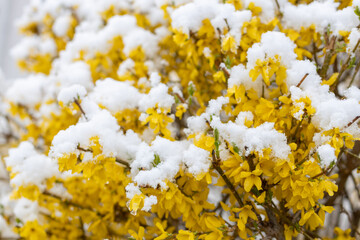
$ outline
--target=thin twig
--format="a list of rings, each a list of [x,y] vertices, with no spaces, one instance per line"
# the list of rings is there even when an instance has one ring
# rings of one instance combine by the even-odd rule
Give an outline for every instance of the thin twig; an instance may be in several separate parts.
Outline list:
[[[296,86],[296,87],[300,87],[300,86],[307,77],[309,74],[310,73],[306,73],[301,80]]]
[[[348,86],[348,88],[350,88],[354,81],[357,74],[360,69],[360,61],[359,61],[356,66],[355,69],[354,73],[353,74],[352,78]]]
[[[352,54],[349,54],[349,55],[345,63],[343,64],[337,77],[334,84],[332,85],[332,89],[330,90],[334,90],[337,85],[338,84],[340,79],[342,75],[346,69],[347,68],[352,56]],[[352,53],[356,53],[355,52],[358,47],[360,43],[360,38],[352,51]]]
[[[74,102],[78,107],[86,120],[88,120],[88,119],[81,105],[77,99],[74,99]]]
[[[360,116],[356,116],[358,117],[355,117],[352,121],[347,124],[346,128],[349,127],[360,118]]]
[[[230,181],[223,171],[220,166],[220,160],[216,158],[214,149],[212,152],[213,161],[212,164],[215,169],[220,175],[222,177],[226,184],[229,188],[239,204],[242,208],[244,205],[244,204],[240,196],[236,190],[234,186]]]
[[[116,158],[116,162],[125,166],[127,169],[131,169],[130,166],[130,164],[126,161],[119,158]]]
[[[333,36],[330,41],[325,48],[329,49],[330,50],[326,52],[324,62],[322,67],[320,70],[320,74],[319,74],[324,80],[326,77],[327,73],[330,63],[331,59],[335,53],[336,53],[334,48],[336,40],[336,38],[337,37]],[[327,37],[324,39],[328,39]]]

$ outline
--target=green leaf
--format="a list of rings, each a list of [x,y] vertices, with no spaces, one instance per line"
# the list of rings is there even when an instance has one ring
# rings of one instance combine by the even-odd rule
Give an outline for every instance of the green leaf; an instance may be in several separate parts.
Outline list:
[[[180,102],[180,101],[177,95],[174,95],[176,105],[177,104],[181,103]]]
[[[225,60],[225,64],[228,69],[230,69],[232,65],[232,61],[228,55]]]
[[[336,44],[335,51],[338,52],[345,52],[346,50],[346,44],[344,43],[336,42]]]
[[[271,190],[267,190],[269,191],[266,191],[265,201],[266,203],[270,203],[272,200],[273,196],[273,192]]]
[[[22,221],[18,218],[15,219],[15,220],[17,224],[22,224]]]
[[[354,12],[358,17],[360,21],[360,10],[358,6],[357,5],[354,11]]]
[[[160,158],[158,154],[154,154],[154,160],[152,164],[155,168],[161,161]]]
[[[215,144],[215,152],[217,157],[219,158],[219,148],[220,144],[219,137],[219,133],[218,129],[215,128],[214,131],[214,135],[215,141],[214,146]]]
[[[235,152],[239,155],[240,150],[233,141],[232,145]]]
[[[355,66],[356,61],[356,57],[353,57],[350,61],[348,66],[348,70],[349,69]]]
[[[193,84],[190,82],[188,88],[188,92],[190,96],[194,96],[193,95],[195,91]]]

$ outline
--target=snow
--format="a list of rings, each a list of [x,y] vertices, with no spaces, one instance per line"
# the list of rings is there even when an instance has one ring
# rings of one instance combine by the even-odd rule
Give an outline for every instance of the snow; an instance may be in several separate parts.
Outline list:
[[[195,176],[199,174],[207,171],[210,166],[210,161],[208,152],[184,141],[176,141],[174,142],[161,137],[157,137],[149,146],[144,143],[140,146],[135,159],[131,164],[131,174],[134,181],[139,186],[149,186],[155,188],[159,185],[162,189],[166,189],[166,179],[172,180],[184,163],[187,167],[187,171]],[[160,159],[160,163],[156,166],[153,165],[155,155],[158,155]]]
[[[246,126],[234,123],[235,122],[228,122],[227,124],[223,124],[218,117],[213,117],[211,125],[214,129],[218,129],[220,137],[226,139],[230,142],[235,144],[240,150],[240,154],[247,156],[253,152],[253,151],[257,152],[261,155],[263,150],[267,148],[271,148],[271,156],[276,159],[288,159],[288,155],[291,153],[290,148],[287,144],[287,139],[285,134],[279,132],[274,129],[274,124],[269,122],[264,123],[257,127],[253,128],[247,128]]]
[[[171,107],[175,102],[175,101],[174,97],[169,94],[168,93],[168,88],[165,84],[159,83],[158,85],[152,88],[151,89],[149,93],[145,95],[143,95],[139,102],[139,106],[141,110],[145,111],[149,108],[153,108],[157,105],[159,108],[163,108],[167,109]],[[154,81],[159,81],[155,79]]]
[[[183,161],[184,163],[187,167],[187,171],[195,176],[196,176],[206,171],[210,166],[209,152],[203,149],[199,148],[194,145],[190,145],[188,149],[184,151],[184,157]]]
[[[55,43],[53,39],[49,38],[44,39],[37,36],[30,36],[22,39],[20,43],[15,46],[11,51],[10,53],[12,57],[19,60],[28,57],[31,53],[36,52],[41,55],[50,54],[50,56],[55,56],[56,54],[57,48]]]
[[[117,112],[126,109],[133,109],[138,107],[138,103],[142,96],[142,94],[134,87],[128,82],[121,82],[108,78],[102,81],[97,81],[94,89],[89,96],[92,100],[99,104],[100,104],[108,109],[113,112]]]
[[[72,22],[71,16],[65,15],[66,16],[61,16],[55,20],[54,25],[53,23],[52,29],[56,36],[59,37],[64,37],[66,36],[69,29],[71,25],[71,20]]]
[[[190,35],[190,31],[195,32],[201,28],[203,20],[209,19],[214,29],[218,29],[222,32],[225,27],[227,30],[227,25],[225,19],[229,25],[230,29],[229,33],[234,36],[237,44],[239,45],[241,36],[241,28],[244,22],[251,20],[251,11],[235,11],[234,5],[228,4],[221,4],[214,0],[195,0],[195,1],[184,5],[180,7],[173,11],[171,15],[172,23],[171,23],[173,28],[180,30],[185,34]]]
[[[250,70],[245,68],[245,66],[241,64],[231,68],[229,80],[228,78],[228,88],[230,89],[235,86],[238,86],[242,84],[248,88],[260,89],[258,88],[263,84],[259,81],[252,81],[252,80],[249,75]]]
[[[51,73],[54,77],[55,82],[62,87],[66,87],[75,84],[79,84],[86,88],[87,90],[91,90],[93,88],[94,84],[93,84],[89,65],[82,61],[69,62],[61,61],[54,61],[52,71]]]
[[[328,144],[327,144],[320,146],[317,150],[317,152],[319,155],[321,162],[322,165],[326,167],[330,166],[331,163],[335,163],[337,158],[336,159],[335,153],[335,149]]]
[[[64,154],[74,152],[76,152],[78,144],[82,147],[90,146],[90,138],[93,137],[98,136],[103,146],[103,150],[104,154],[110,156],[114,155],[114,145],[117,141],[115,139],[120,128],[117,123],[116,119],[106,110],[98,110],[94,113],[88,114],[89,113],[86,109],[86,104],[84,104],[84,109],[87,114],[89,121],[83,122],[79,122],[75,125],[70,126],[68,129],[59,132],[54,138],[52,142],[52,146],[49,155],[51,157],[60,157]]]
[[[77,84],[69,87],[64,88],[59,92],[58,97],[58,101],[63,103],[66,105],[72,102],[82,99],[87,94],[86,89],[81,85]]]
[[[0,225],[1,233],[3,237],[3,238],[7,239],[5,238],[16,238],[17,235],[13,232],[11,226],[10,227],[6,221],[3,216],[0,215]]]
[[[135,66],[135,62],[130,58],[128,59],[127,59],[120,64],[118,69],[117,74],[120,76],[125,75],[128,71],[131,72],[131,71],[134,67]]]
[[[67,46],[67,47],[62,53],[63,57],[69,61],[77,57],[75,53],[79,53],[82,49],[85,53],[85,59],[92,58],[96,53],[101,52],[103,53],[109,50],[111,40],[118,36],[122,36],[124,45],[124,52],[128,55],[130,52],[138,47],[142,47],[146,55],[152,57],[156,55],[158,48],[158,37],[152,33],[137,26],[135,17],[130,15],[117,15],[110,18],[106,26],[100,30],[96,29],[88,31],[76,31],[74,38]]]
[[[256,43],[252,45],[249,49],[247,53],[248,60],[247,67],[249,69],[253,68],[256,64],[257,59],[264,59],[273,58],[276,56],[280,57],[280,61],[283,65],[287,66],[296,59],[296,54],[293,52],[296,46],[284,33],[278,32],[272,32],[270,31],[262,34],[260,43]]]
[[[349,99],[351,99],[349,98],[355,99],[360,102],[360,89],[357,87],[353,86],[349,88],[345,91],[345,92],[344,96]]]
[[[347,46],[348,46],[348,52],[350,52],[354,50],[356,45],[360,38],[360,32],[357,28],[353,28],[350,33],[348,38],[349,40],[349,42]]]
[[[275,2],[273,1],[254,0],[245,0],[244,3],[244,8],[249,7],[250,3],[254,3],[254,5],[261,8],[262,10],[260,14],[260,17],[261,21],[266,23],[271,21],[272,20],[276,17],[276,9]]]
[[[146,196],[144,200],[144,205],[142,209],[142,211],[150,211],[152,206],[153,205],[157,204],[157,197],[153,195],[152,195],[148,197]]]
[[[299,31],[302,27],[307,28],[314,24],[317,31],[321,32],[325,32],[329,26],[333,33],[333,34],[338,35],[340,30],[343,31],[350,31],[354,28],[358,26],[360,22],[354,11],[354,7],[348,7],[341,10],[337,10],[338,3],[337,3],[332,0],[328,0],[324,1],[315,1],[309,4],[300,4],[296,6],[290,4],[286,4],[283,10],[284,15],[283,16],[284,28],[292,28]]]
[[[34,147],[30,142],[22,142],[18,147],[9,150],[9,156],[5,158],[5,162],[7,166],[11,168],[12,172],[14,172],[17,174],[10,180],[10,184],[17,187],[24,185],[32,184],[37,186],[41,189],[45,189],[46,185],[46,179],[59,175],[57,163],[51,159],[44,155],[37,152]]]
[[[37,202],[35,201],[31,201],[25,198],[20,198],[22,199],[17,200],[14,208],[14,212],[15,216],[23,222],[32,221],[37,220],[39,217],[39,207]]]
[[[14,103],[30,106],[34,106],[41,102],[46,93],[46,86],[48,82],[46,76],[41,74],[31,75],[25,79],[17,79],[5,93],[5,98]]]

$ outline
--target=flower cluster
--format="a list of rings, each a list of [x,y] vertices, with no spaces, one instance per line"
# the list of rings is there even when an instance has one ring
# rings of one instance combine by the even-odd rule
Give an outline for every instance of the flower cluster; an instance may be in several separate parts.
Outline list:
[[[300,235],[310,239],[353,239],[358,233],[360,214],[358,169],[360,165],[360,130],[357,121],[360,117],[360,94],[358,76],[360,65],[360,1],[262,0],[32,0],[16,24],[25,37],[11,52],[20,68],[28,72],[29,76],[7,84],[0,81],[5,90],[0,90],[0,237],[20,237],[26,239],[207,239],[291,239]]]

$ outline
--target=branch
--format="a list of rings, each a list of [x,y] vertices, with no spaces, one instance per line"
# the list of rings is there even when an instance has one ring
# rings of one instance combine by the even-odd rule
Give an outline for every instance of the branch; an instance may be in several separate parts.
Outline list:
[[[354,81],[357,74],[360,69],[360,61],[359,61],[356,66],[355,69],[355,70],[353,74],[352,78],[347,88],[350,88]]]
[[[130,170],[131,168],[130,169],[130,164],[126,161],[119,158],[116,158],[116,162],[123,165],[128,169]]]
[[[349,63],[351,59],[351,55],[350,53],[346,61],[342,66],[340,70],[339,74],[336,79],[334,84],[332,86],[331,90],[333,91],[339,82],[340,79],[342,75],[348,66]],[[356,45],[352,51],[352,53],[356,53],[355,52],[358,47],[360,43],[360,39],[359,39]]]
[[[220,166],[220,159],[217,159],[215,155],[215,151],[213,149],[212,154],[213,161],[212,164],[214,168],[220,175],[222,177],[226,184],[229,188],[239,204],[242,208],[244,205],[244,204],[240,196],[236,190],[234,186],[230,181],[223,171]]]
[[[326,76],[330,63],[332,57],[335,53],[334,46],[335,46],[336,38],[337,37],[333,36],[330,41],[327,45],[326,48],[327,48],[330,50],[326,52],[325,56],[324,63],[320,71],[319,75],[324,79],[326,78]]]
[[[296,87],[300,87],[300,86],[307,77],[309,74],[310,73],[306,73],[301,80],[296,86]]]
[[[74,99],[74,103],[78,106],[82,114],[87,121],[88,119],[85,113],[78,100],[76,99]]]
[[[66,199],[64,199],[60,196],[58,196],[47,191],[44,191],[42,194],[46,196],[54,198],[67,205],[68,205],[84,210],[86,210],[94,212],[99,216],[101,217],[105,217],[105,215],[100,213],[99,212],[95,210],[90,207],[83,206],[70,200]]]
[[[360,118],[360,116],[355,117],[351,122],[349,122],[346,126],[346,128],[349,127],[354,123]]]

